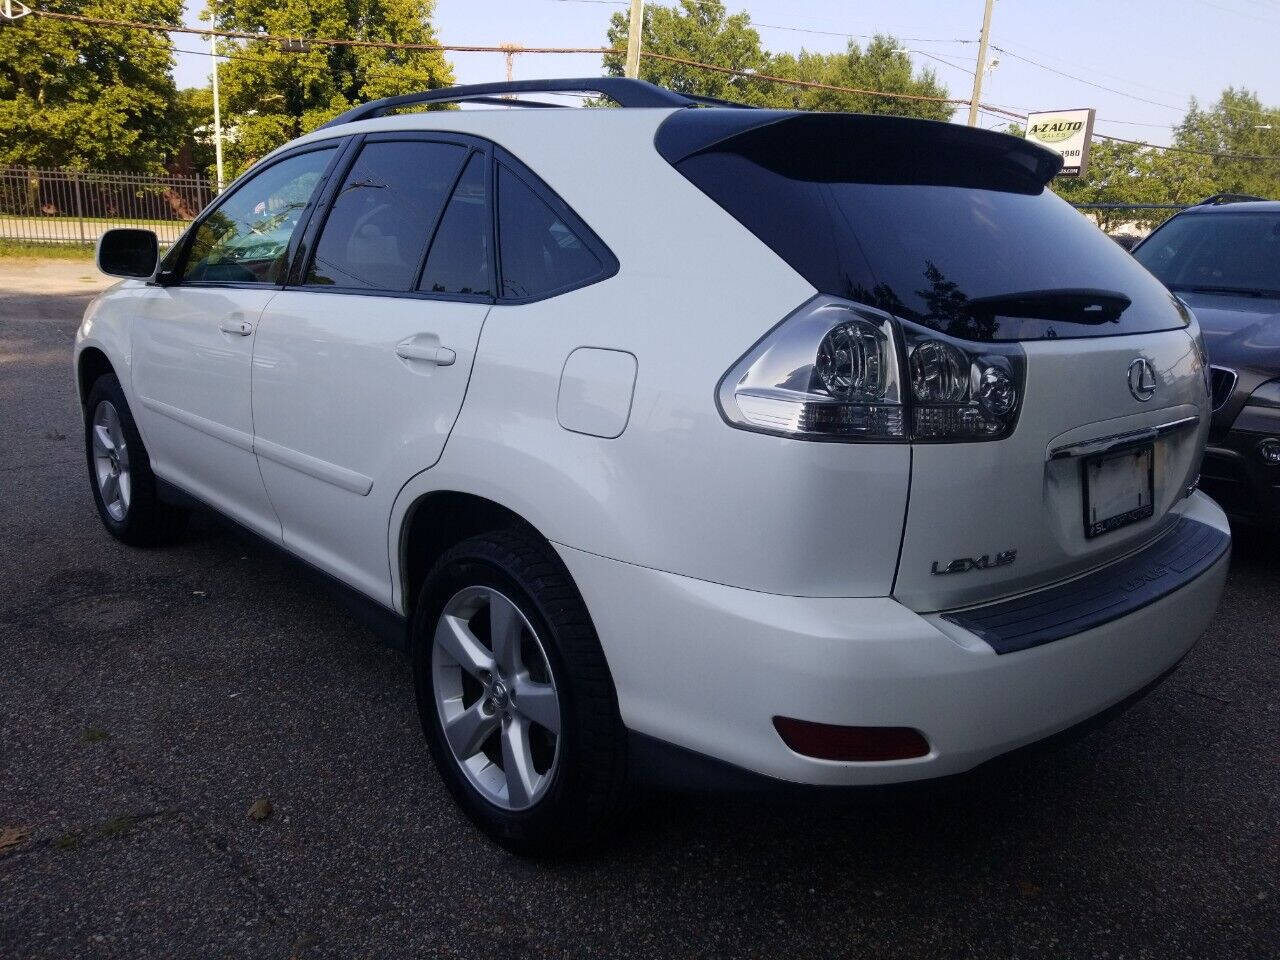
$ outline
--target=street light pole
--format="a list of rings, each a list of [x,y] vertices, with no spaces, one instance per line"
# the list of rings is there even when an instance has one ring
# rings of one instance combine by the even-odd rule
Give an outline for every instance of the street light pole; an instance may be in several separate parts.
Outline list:
[[[976,66],[974,73],[974,81],[968,116],[968,126],[977,126],[978,110],[981,97],[982,80],[987,67],[986,62],[994,0],[985,0],[985,8]]]
[[[218,76],[218,68],[216,50],[216,37],[211,33],[209,37],[212,68],[212,90],[215,148],[216,184],[218,193],[221,193],[224,185],[223,166],[222,133],[220,110],[220,102]]]
[[[627,53],[624,73],[626,77],[638,78],[639,72],[641,45],[641,37],[643,25],[643,0],[631,0]]]

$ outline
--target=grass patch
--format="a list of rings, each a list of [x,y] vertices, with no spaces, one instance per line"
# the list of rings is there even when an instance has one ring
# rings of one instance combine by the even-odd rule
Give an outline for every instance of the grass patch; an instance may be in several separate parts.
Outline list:
[[[79,832],[69,832],[54,839],[53,844],[54,848],[59,850],[66,851],[77,849],[81,839]]]
[[[137,822],[138,818],[130,814],[123,814],[111,818],[99,825],[96,829],[99,836],[108,837],[117,836],[124,833]]]
[[[0,238],[0,257],[19,259],[51,259],[90,262],[94,260],[95,249],[93,244],[65,243],[39,243]]]
[[[123,226],[154,227],[173,227],[184,228],[189,221],[170,219],[136,219],[124,217],[102,217],[86,216],[82,218],[72,215],[43,215],[0,214],[0,224],[38,222],[44,224],[78,224],[82,221],[86,224],[107,224]]]

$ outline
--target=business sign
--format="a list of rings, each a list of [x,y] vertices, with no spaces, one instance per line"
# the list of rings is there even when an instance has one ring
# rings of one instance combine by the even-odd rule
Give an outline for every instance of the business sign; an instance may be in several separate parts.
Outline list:
[[[1064,163],[1058,176],[1080,176],[1086,171],[1095,115],[1093,108],[1031,113],[1028,117],[1025,138],[1061,155]]]

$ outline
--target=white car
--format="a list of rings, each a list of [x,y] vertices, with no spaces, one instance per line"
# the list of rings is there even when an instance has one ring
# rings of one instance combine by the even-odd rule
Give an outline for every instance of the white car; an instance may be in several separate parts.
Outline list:
[[[729,109],[628,79],[495,84],[398,97],[361,107],[264,158],[220,196],[159,263],[153,234],[114,230],[98,246],[101,269],[128,278],[93,301],[76,338],[75,361],[94,497],[107,530],[130,545],[174,536],[193,502],[212,508],[358,594],[411,657],[421,719],[440,774],[466,812],[497,840],[522,853],[556,852],[596,837],[640,778],[849,786],[953,775],[1125,703],[1176,666],[1211,620],[1227,573],[1231,533],[1221,510],[1195,488],[1210,418],[1204,351],[1193,316],[1131,257],[1046,188],[1060,160],[1026,141],[962,126],[890,117]],[[602,91],[623,109],[459,110],[386,115],[395,107],[533,92]]]

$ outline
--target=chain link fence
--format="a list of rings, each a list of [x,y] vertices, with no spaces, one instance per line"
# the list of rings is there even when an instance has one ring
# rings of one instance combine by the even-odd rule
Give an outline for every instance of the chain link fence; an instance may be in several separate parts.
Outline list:
[[[174,242],[192,219],[212,200],[215,192],[210,181],[201,176],[175,176],[17,167],[0,167],[0,239],[39,244],[93,244],[104,231],[112,227],[137,226],[156,231],[162,245]]]

